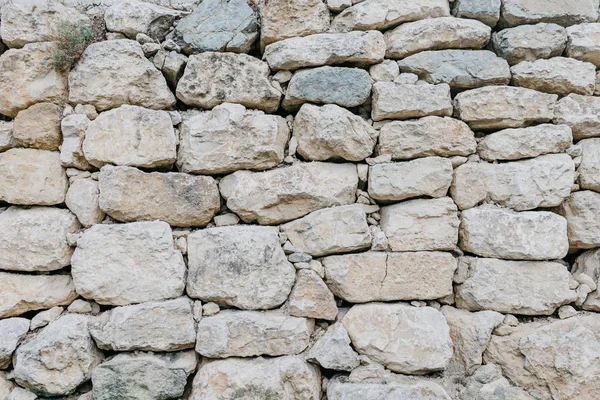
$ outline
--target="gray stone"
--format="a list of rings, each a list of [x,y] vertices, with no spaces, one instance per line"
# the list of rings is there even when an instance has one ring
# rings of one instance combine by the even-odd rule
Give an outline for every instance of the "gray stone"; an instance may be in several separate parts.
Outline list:
[[[335,320],[338,314],[338,309],[334,296],[327,286],[316,272],[311,269],[302,269],[297,272],[295,284],[289,296],[287,305],[289,314],[298,317],[302,317],[327,320]]]
[[[176,87],[180,79],[183,75],[188,61],[188,57],[174,51],[166,52],[159,51],[153,60],[155,66],[161,70],[167,81],[172,87]]]
[[[453,5],[452,14],[459,18],[469,18],[478,20],[491,27],[495,26],[500,18],[501,0],[456,0]]]
[[[123,0],[107,8],[104,14],[104,18],[107,30],[113,32],[119,32],[131,39],[135,39],[138,34],[142,33],[157,41],[162,42],[165,38],[173,24],[183,13],[169,8],[149,3],[145,1],[133,0]]]
[[[507,26],[513,26],[527,24],[534,24],[540,22],[547,22],[556,23],[563,26],[567,26],[587,22],[595,22],[598,18],[598,0],[582,0],[575,3],[569,0],[556,0],[549,3],[536,1],[520,0],[503,0],[502,7],[501,23]]]
[[[48,310],[42,311],[38,313],[31,319],[31,323],[30,328],[32,331],[45,326],[59,318],[63,312],[65,308],[56,306]]]
[[[0,369],[5,369],[9,367],[11,363],[12,354],[29,331],[30,321],[24,318],[11,318],[0,320]]]
[[[350,399],[373,400],[393,400],[397,399],[424,400],[451,400],[443,387],[428,379],[407,379],[406,382],[387,382],[383,383],[371,382],[347,382],[345,377],[340,376],[336,376],[327,384],[327,398],[330,400],[345,400]]]
[[[588,249],[600,246],[600,219],[596,217],[600,211],[600,193],[587,190],[572,193],[559,207],[559,213],[566,218],[568,234],[569,244],[571,248],[580,249]]]
[[[451,116],[453,108],[450,93],[450,86],[446,84],[435,85],[423,84],[425,85],[402,84],[387,82],[378,82],[373,85],[373,100],[372,117],[374,121],[380,121],[386,119],[406,119],[423,117],[431,115],[434,116]]]
[[[94,312],[94,308],[92,304],[96,304],[95,303],[91,303],[87,301],[79,299],[77,299],[70,304],[67,309],[69,313],[85,314]],[[95,307],[98,307],[97,303]]]
[[[566,56],[583,61],[590,62],[597,66],[600,66],[600,23],[586,23],[569,27],[568,27],[566,31],[568,38],[566,49]]]
[[[334,370],[351,371],[360,365],[359,356],[352,348],[350,339],[346,330],[342,324],[338,322],[329,327],[325,333],[319,338],[305,356],[308,361],[315,363],[326,369]]]
[[[596,72],[596,68],[594,64],[589,63],[562,57],[555,57],[548,60],[539,60],[531,62],[525,61],[514,66],[509,70],[512,74],[512,81],[513,85],[532,89],[544,92],[562,95],[567,95],[571,93],[586,95],[593,95],[595,88]]]
[[[17,146],[17,142],[13,135],[13,121],[0,121],[0,151],[4,151]]]
[[[600,98],[593,96],[585,96],[574,94],[570,94],[557,102],[555,108],[554,123],[567,125],[572,128],[573,137],[575,140],[593,137],[600,136]]]
[[[582,189],[589,189],[600,193],[600,138],[582,139],[578,144],[583,149],[581,163],[578,169],[579,180],[579,184]]]
[[[501,57],[506,59],[510,65],[514,65],[524,61],[533,61],[537,59],[545,59],[560,56],[565,49],[567,42],[567,34],[565,28],[555,24],[539,23],[534,25],[523,25],[512,28],[508,28],[492,34],[491,44],[496,53]]]
[[[95,224],[101,223],[106,214],[99,208],[99,196],[98,181],[90,178],[81,178],[73,181],[70,185],[66,195],[65,202],[70,211],[74,213],[81,224],[85,227],[89,227]]]

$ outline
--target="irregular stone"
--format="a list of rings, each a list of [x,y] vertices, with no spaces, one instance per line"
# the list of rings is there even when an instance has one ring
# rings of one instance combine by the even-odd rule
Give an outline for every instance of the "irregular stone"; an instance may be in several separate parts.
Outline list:
[[[0,269],[16,271],[49,271],[61,269],[69,265],[73,250],[68,244],[67,235],[78,230],[80,226],[75,216],[67,210],[47,207],[37,207],[26,209],[15,207],[10,207],[0,214]]]
[[[385,301],[408,300],[433,300],[452,294],[452,278],[457,265],[455,258],[450,253],[438,252],[408,252],[396,253],[374,252],[325,257],[322,261],[325,270],[326,283],[336,296],[351,303],[364,303],[372,301]]]
[[[125,305],[154,300],[162,300],[181,296],[184,290],[186,269],[181,253],[175,249],[171,229],[166,222],[155,221],[151,222],[137,222],[125,224],[101,224],[95,225],[84,232],[77,242],[77,246],[71,261],[72,267],[71,271],[78,294],[104,305]]]
[[[32,149],[14,148],[0,154],[0,200],[13,204],[26,205],[54,205],[63,203],[68,186],[68,180],[64,168],[60,165],[60,153],[51,151]]]
[[[512,74],[512,81],[515,86],[524,87],[544,92],[566,95],[573,93],[585,95],[593,95],[595,88],[595,76],[596,68],[593,64],[562,57],[555,57],[549,60],[539,60],[531,62],[522,62],[512,67],[510,70]]]
[[[309,269],[304,269],[297,272],[296,280],[288,300],[288,310],[289,314],[297,317],[303,317],[328,320],[335,320],[338,314],[338,310],[334,296],[318,274],[314,271]]]
[[[344,9],[349,7],[353,4],[352,0],[326,0],[327,5],[331,11],[335,12],[339,12],[344,10]],[[359,2],[362,0],[359,0],[355,2]]]
[[[45,326],[59,318],[64,311],[64,307],[54,307],[48,310],[42,311],[35,315],[31,320],[31,324],[30,328],[32,331]]]
[[[335,370],[350,371],[358,367],[360,363],[358,354],[352,349],[350,339],[346,330],[342,324],[338,322],[329,327],[325,333],[319,338],[306,355],[307,361],[318,364],[326,369]]]
[[[347,330],[355,349],[361,354],[368,356],[371,360],[380,363],[393,372],[412,374],[421,374],[443,370],[452,356],[452,344],[449,333],[449,329],[444,317],[439,311],[429,307],[413,307],[403,303],[388,304],[382,303],[373,303],[353,306],[343,318],[342,323]],[[385,325],[380,323],[386,321]]]
[[[0,121],[0,151],[4,151],[17,146],[17,142],[13,135],[13,121]]]
[[[389,246],[392,251],[425,251],[446,250],[450,251],[455,249],[458,241],[458,235],[459,221],[457,213],[457,208],[451,198],[444,197],[436,199],[418,199],[395,204],[390,206],[382,207],[380,225],[388,240]]]
[[[395,121],[384,124],[380,130],[377,153],[381,155],[391,154],[393,160],[405,160],[418,157],[437,156],[445,157],[458,156],[467,156],[475,152],[477,144],[473,133],[467,124],[459,120],[447,117],[428,116],[417,120]]]
[[[573,138],[577,140],[592,137],[600,136],[600,98],[593,96],[585,96],[574,94],[570,94],[557,102],[555,108],[555,113],[553,122],[556,124],[563,124],[572,127]]]
[[[369,195],[376,200],[393,201],[402,200],[414,197],[426,196],[438,198],[446,195],[452,181],[452,165],[450,160],[439,157],[428,157],[405,162],[378,164],[370,167],[368,182]]]
[[[593,138],[591,139],[587,139],[581,140],[578,144],[583,149],[581,163],[577,171],[579,176],[579,184],[582,189],[589,189],[600,193],[600,138]]]
[[[600,23],[585,23],[578,25],[568,27],[566,31],[568,38],[566,49],[566,55],[571,58],[577,59],[583,61],[590,62],[597,66],[600,66]]]
[[[321,378],[319,369],[296,356],[286,356],[273,358],[232,358],[205,362],[200,368],[193,381],[190,400],[208,400],[212,399],[229,400],[239,399],[239,396],[251,396],[257,399],[300,400],[312,400],[319,399],[321,394]],[[226,382],[225,386],[222,382]]]
[[[13,136],[21,146],[45,150],[58,150],[62,140],[61,129],[60,131],[61,121],[62,107],[52,103],[37,103],[25,110],[20,111],[15,118],[13,122]]]
[[[499,56],[507,60],[510,65],[514,65],[524,61],[533,61],[539,59],[545,59],[560,56],[565,49],[567,42],[567,34],[565,28],[555,24],[540,23],[533,25],[525,25],[504,29],[498,32],[494,32],[492,35],[491,43],[494,50]]]
[[[157,57],[159,57],[160,51],[154,59],[154,63],[157,67],[160,67],[160,69],[167,81],[172,87],[176,88],[179,81],[183,75],[188,61],[188,57],[174,51],[167,52],[169,53],[164,53],[164,58],[159,58],[158,65],[157,64]]]
[[[493,27],[498,23],[500,16],[501,0],[456,0],[453,5],[452,14],[459,18],[469,18],[478,20],[491,27]]]
[[[486,136],[477,144],[477,154],[487,161],[508,160],[516,160],[526,158],[531,158],[550,153],[561,153],[567,150],[572,144],[572,133],[571,128],[565,125],[542,124],[524,128],[508,129],[496,132]]]
[[[11,49],[0,55],[0,114],[15,118],[18,112],[27,108],[36,103],[43,102],[49,102],[61,104],[66,102],[68,94],[67,87],[67,75],[54,67],[54,53],[57,47],[51,42],[26,44],[22,49]],[[1,21],[7,21],[4,17]]]
[[[372,80],[367,71],[356,68],[322,66],[317,68],[304,70],[296,72],[289,83],[285,97],[282,103],[282,107],[287,110],[293,110],[308,102],[323,104],[333,103],[345,107],[353,107],[358,106],[366,102],[371,94]]]
[[[13,360],[15,381],[20,385],[40,395],[58,396],[72,393],[80,385],[90,379],[93,369],[103,360],[103,355],[96,347],[88,331],[89,317],[81,315],[65,315],[52,323],[16,349]]]
[[[87,116],[78,114],[72,114],[63,118],[61,122],[61,128],[63,141],[60,150],[60,159],[63,167],[71,167],[86,171],[92,167],[85,158],[82,147],[85,136],[85,133],[89,125],[90,121]]]
[[[457,307],[473,311],[480,310],[492,310],[504,313],[527,315],[550,315],[559,307],[575,300],[577,292],[569,289],[570,274],[566,267],[560,263],[521,261],[509,261],[468,257],[464,257],[459,260],[465,265],[458,268],[466,268],[467,279],[455,287],[455,295]]]
[[[77,218],[84,227],[89,227],[95,224],[101,223],[106,214],[99,208],[99,196],[98,181],[88,178],[75,179],[70,185],[66,197],[65,202],[67,206],[77,217]]]
[[[131,222],[141,220],[159,220],[167,222],[170,226],[203,226],[207,225],[220,208],[220,197],[216,181],[211,176],[194,176],[182,173],[171,172],[163,173],[156,172],[146,173],[134,168],[105,166],[100,170],[99,181],[100,196],[99,201],[100,208],[114,219],[126,222]]]
[[[84,300],[78,299],[74,301],[67,308],[68,312],[73,313],[85,314],[94,312],[94,307],[91,305],[96,303],[91,303]]]
[[[354,5],[344,10],[333,19],[331,29],[338,32],[346,32],[354,30],[366,30],[373,29],[382,30],[407,22],[425,19],[450,16],[449,6],[447,0],[367,0]]]
[[[385,33],[385,40],[387,47],[386,58],[399,59],[427,50],[437,50],[457,48],[462,49],[479,49],[485,46],[489,40],[492,30],[487,26],[477,21],[450,17],[431,18],[403,24]]]
[[[183,112],[177,166],[180,171],[197,174],[217,174],[230,173],[240,169],[259,170],[269,169],[276,166],[282,162],[285,155],[285,149],[290,133],[285,119],[279,116],[265,114],[261,111],[247,110],[243,105],[225,103],[217,106],[211,111],[203,111],[192,110]]]
[[[378,64],[372,65],[369,69],[369,73],[371,77],[374,81],[380,81],[391,82],[398,78],[400,73],[399,68],[397,62],[387,59],[382,62]]]
[[[372,117],[374,121],[380,121],[386,119],[405,119],[425,117],[430,115],[435,116],[448,116],[452,115],[453,108],[450,93],[450,86],[446,84],[435,85],[423,84],[425,85],[402,84],[390,82],[376,82],[373,86],[373,100]]]
[[[0,272],[0,318],[4,318],[16,316],[32,311],[51,308],[60,305],[69,305],[77,296],[71,277],[67,275],[34,275],[16,274]]]
[[[378,31],[372,31],[364,32],[356,31],[347,33],[327,33],[311,35],[306,37],[294,37],[268,45],[265,49],[263,56],[273,70],[294,70],[307,67],[314,67],[337,64],[348,64],[364,66],[382,62],[386,52],[383,34]]]
[[[461,215],[461,225],[459,233],[459,243],[462,250],[484,257],[499,258],[514,260],[535,260],[560,259],[566,256],[569,246],[567,235],[567,219],[550,212],[538,211],[530,211],[520,212],[488,206],[481,206],[463,211]]]
[[[208,317],[204,316],[198,324],[198,335],[196,345],[196,351],[203,356],[210,358],[247,357],[262,355],[274,356],[299,354],[307,348],[314,325],[314,321],[301,318],[292,317],[277,313],[267,313],[252,311],[239,311],[225,310],[213,316]]]
[[[29,331],[30,321],[24,318],[11,318],[0,320],[0,369],[5,369],[9,367],[11,363],[12,354]]]
[[[600,219],[597,218],[600,212],[600,193],[586,190],[572,193],[559,207],[559,213],[566,218],[569,243],[571,248],[580,249],[586,249],[598,247],[600,244]]]
[[[116,3],[107,8],[104,14],[104,18],[107,30],[113,32],[119,32],[131,39],[136,39],[137,34],[142,33],[157,41],[162,42],[173,24],[183,13],[174,10],[170,8],[160,6],[143,1],[133,0],[124,0]]]
[[[598,0],[582,0],[574,4],[568,0],[557,0],[548,4],[544,2],[521,0],[503,0],[502,5],[502,9],[501,22],[507,26],[513,26],[527,24],[534,24],[540,22],[549,22],[558,24],[563,26],[567,26],[587,22],[595,22],[598,18]]]
[[[354,203],[358,180],[356,166],[352,164],[314,163],[296,163],[289,167],[262,172],[238,171],[221,179],[219,186],[221,194],[227,201],[227,207],[248,223],[256,221],[260,224],[278,224],[299,218],[313,211],[323,208],[350,204]]]
[[[141,45],[137,41],[121,39],[97,42],[88,46],[80,59],[69,74],[69,102],[73,104],[91,104],[99,111],[115,108],[125,104],[129,104],[154,109],[165,109],[172,108],[176,101],[173,94],[168,87],[164,77],[144,55]]]
[[[427,379],[412,379],[402,383],[398,382],[373,383],[369,382],[346,382],[347,378],[340,376],[336,376],[327,384],[327,399],[332,400],[361,399],[364,400],[389,400],[400,399],[423,400],[449,400],[450,398],[444,389],[436,383]]]
[[[92,372],[93,400],[104,400],[169,399],[182,398],[188,377],[195,369],[198,361],[197,356],[192,350],[184,352],[168,354],[122,353],[101,364]]]
[[[295,279],[295,268],[287,260],[279,242],[278,228],[272,227],[243,226],[213,228],[196,231],[188,236],[188,261],[187,292],[189,296],[206,301],[211,301],[244,309],[266,309],[278,307],[287,299]]]
[[[560,205],[563,200],[570,195],[575,177],[575,166],[570,156],[566,154],[553,154],[537,157],[533,159],[499,164],[482,163],[467,163],[460,166],[454,171],[454,178],[450,190],[452,197],[459,209],[464,210],[475,206],[485,201],[491,201],[518,211],[529,210],[541,207],[552,207]]]
[[[250,108],[260,109],[268,113],[273,113],[277,110],[282,93],[271,84],[269,77],[269,68],[267,63],[245,54],[205,52],[200,54],[190,56],[183,75],[179,81],[176,92],[178,99],[189,106],[209,109],[225,102],[238,103]]]
[[[458,94],[454,99],[455,115],[467,123],[473,129],[493,129],[516,128],[550,121],[554,115],[553,108],[558,96],[554,94],[541,93],[530,89],[504,86],[490,86],[470,90]]]

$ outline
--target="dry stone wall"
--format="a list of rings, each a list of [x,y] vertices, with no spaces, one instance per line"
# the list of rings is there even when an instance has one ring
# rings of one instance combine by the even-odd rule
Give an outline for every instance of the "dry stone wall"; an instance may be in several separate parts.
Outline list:
[[[0,33],[0,400],[593,400],[600,399],[600,78],[600,0],[1,0]],[[57,67],[55,31],[65,22],[93,29],[97,36],[69,70]]]

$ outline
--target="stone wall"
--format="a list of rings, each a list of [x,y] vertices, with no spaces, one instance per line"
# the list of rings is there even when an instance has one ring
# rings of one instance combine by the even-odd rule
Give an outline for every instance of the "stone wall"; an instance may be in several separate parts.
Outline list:
[[[596,70],[600,63],[599,0],[242,0],[71,0],[59,1],[1,1],[0,108],[0,400],[62,399],[67,400],[595,400],[600,396],[600,99]],[[57,69],[55,31],[64,20],[83,27],[93,23],[97,36],[70,70]]]

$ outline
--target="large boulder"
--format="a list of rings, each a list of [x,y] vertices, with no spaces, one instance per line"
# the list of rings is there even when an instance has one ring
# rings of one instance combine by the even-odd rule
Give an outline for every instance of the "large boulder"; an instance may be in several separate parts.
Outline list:
[[[594,94],[596,79],[596,67],[594,64],[563,57],[555,57],[548,60],[524,61],[514,66],[510,69],[513,85],[532,89],[549,93],[553,93],[564,96],[573,93],[584,95],[590,95]]]
[[[108,7],[104,13],[104,20],[106,24],[106,29],[111,32],[119,32],[131,39],[136,39],[136,35],[140,33],[144,34],[160,42],[164,40],[173,24],[183,13],[170,8],[164,7],[144,1],[134,0],[122,0]]]
[[[586,23],[569,27],[568,27],[566,31],[568,38],[566,49],[566,55],[571,58],[577,59],[583,61],[590,62],[597,66],[600,66],[600,41],[599,37],[600,33],[600,23]]]
[[[0,369],[6,369],[11,363],[12,359],[12,355],[14,351],[29,331],[30,321],[24,318],[9,318],[7,319],[0,320]]]
[[[422,85],[406,84],[390,82],[378,82],[373,85],[372,112],[372,117],[374,121],[380,121],[386,119],[405,119],[418,118],[428,116],[452,116],[453,108],[450,92],[450,86],[446,84],[433,85],[427,84]]]
[[[578,144],[582,149],[582,156],[581,163],[577,171],[579,176],[579,183],[581,188],[593,190],[600,193],[600,138],[582,139]]]
[[[510,65],[514,65],[524,61],[533,61],[537,59],[545,59],[560,56],[565,49],[567,42],[567,34],[565,28],[556,24],[541,23],[533,25],[525,25],[504,29],[498,32],[494,32],[492,35],[491,43],[494,50],[500,57],[505,58]]]
[[[37,103],[26,109],[19,112],[13,122],[13,136],[21,146],[54,151],[58,150],[62,141],[61,128],[61,120],[63,107],[52,103]]]
[[[571,248],[580,249],[588,249],[600,246],[600,219],[596,217],[600,211],[600,193],[592,191],[586,190],[573,193],[563,202],[559,208],[558,212],[566,218],[569,244]]]
[[[595,22],[598,18],[598,0],[581,0],[575,3],[569,0],[555,0],[550,3],[545,2],[522,0],[503,0],[502,7],[501,23],[506,26],[512,26],[528,24],[535,24],[541,22],[547,22],[556,23],[563,26],[567,26],[587,22]]]
[[[590,137],[596,137],[600,136],[600,98],[595,96],[584,96],[576,94],[571,94],[564,97],[556,103],[554,118],[553,122],[556,124],[563,124],[571,127],[574,139],[582,139]]]

